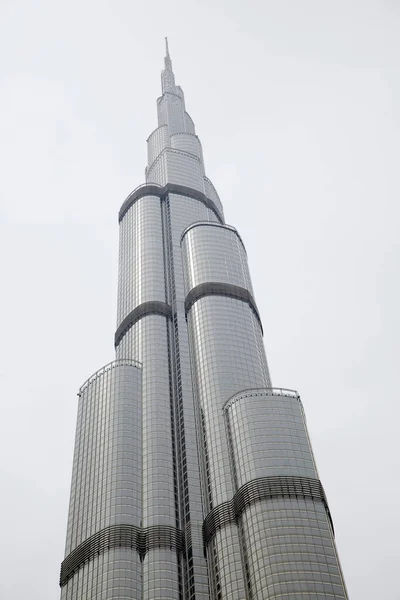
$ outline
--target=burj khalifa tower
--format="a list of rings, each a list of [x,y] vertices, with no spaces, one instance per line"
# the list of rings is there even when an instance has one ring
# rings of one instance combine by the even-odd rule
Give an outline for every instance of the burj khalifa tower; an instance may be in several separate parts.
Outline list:
[[[125,199],[119,212],[120,241],[117,322],[114,339],[116,360],[94,373],[80,389],[65,556],[60,569],[61,600],[331,600],[348,598],[335,546],[332,519],[313,456],[300,397],[295,390],[272,387],[263,342],[263,328],[252,287],[244,244],[236,228],[226,224],[219,195],[205,173],[202,146],[186,108],[183,91],[176,83],[167,44],[161,96],[157,101],[158,126],[147,139],[148,159],[144,182]]]

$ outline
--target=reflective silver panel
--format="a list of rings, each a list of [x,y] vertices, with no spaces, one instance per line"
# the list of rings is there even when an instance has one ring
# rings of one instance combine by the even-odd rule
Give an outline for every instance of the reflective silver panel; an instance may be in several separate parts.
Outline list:
[[[127,524],[138,527],[141,523],[142,507],[142,388],[141,365],[135,361],[125,359],[116,361],[100,370],[83,385],[79,393],[79,402],[66,547],[66,556],[90,536],[112,525]],[[110,552],[105,556],[89,562],[70,579],[62,589],[62,598],[96,598],[95,589],[107,592],[109,598],[117,598],[120,587],[127,587],[131,592],[140,590],[140,561],[137,552],[125,549],[122,553]],[[120,562],[115,559],[117,555],[130,566],[126,582],[119,579]]]
[[[335,546],[330,512],[315,466],[300,399],[295,391],[272,389],[263,342],[261,322],[255,302],[244,245],[236,229],[224,224],[222,204],[214,187],[206,175],[201,144],[186,108],[183,90],[176,85],[168,48],[162,78],[162,95],[157,101],[158,124],[147,140],[148,161],[145,184],[135,189],[121,206],[116,351],[116,362],[97,372],[81,389],[80,396],[65,558],[61,572],[62,600],[266,600],[347,599]]]

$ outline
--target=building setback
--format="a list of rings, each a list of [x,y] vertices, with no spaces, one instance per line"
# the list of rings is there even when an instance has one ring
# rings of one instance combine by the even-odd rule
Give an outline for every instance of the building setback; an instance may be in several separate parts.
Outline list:
[[[120,235],[117,329],[115,335],[116,360],[95,373],[80,389],[66,547],[60,578],[62,600],[327,600],[348,598],[335,546],[332,521],[323,488],[319,480],[299,395],[295,391],[272,387],[263,342],[263,330],[252,287],[244,245],[236,229],[224,223],[223,206],[213,185],[205,174],[202,150],[192,119],[186,111],[183,90],[176,85],[167,45],[162,81],[162,96],[157,100],[158,126],[149,137],[146,183],[135,189],[123,203],[119,213]]]

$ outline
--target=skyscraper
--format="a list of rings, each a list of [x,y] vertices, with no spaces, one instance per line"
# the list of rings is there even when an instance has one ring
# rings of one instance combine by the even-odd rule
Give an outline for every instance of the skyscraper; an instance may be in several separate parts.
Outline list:
[[[347,596],[334,542],[333,527],[327,501],[316,470],[299,395],[295,391],[272,387],[263,344],[263,327],[252,289],[244,244],[235,228],[225,224],[222,205],[213,184],[205,175],[202,149],[180,87],[176,85],[167,45],[162,81],[162,96],[157,100],[158,126],[148,138],[148,163],[145,183],[134,190],[123,203],[119,213],[120,238],[117,329],[115,335],[116,360],[90,377],[80,391],[65,558],[60,575],[61,600],[202,600],[343,599]]]

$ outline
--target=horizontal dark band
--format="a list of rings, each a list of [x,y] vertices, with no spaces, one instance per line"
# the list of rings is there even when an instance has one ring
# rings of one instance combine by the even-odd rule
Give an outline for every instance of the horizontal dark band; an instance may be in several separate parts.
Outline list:
[[[231,284],[219,282],[206,282],[196,286],[187,294],[185,301],[185,309],[187,313],[196,301],[203,297],[212,295],[221,296],[225,296],[245,302],[250,306],[258,320],[262,331],[263,332],[261,320],[257,306],[254,299],[248,290],[245,288]]]
[[[60,587],[64,586],[83,565],[98,555],[114,548],[130,548],[136,551],[140,556],[142,560],[148,551],[153,548],[169,548],[179,553],[183,552],[184,543],[182,531],[176,528],[168,526],[154,526],[146,528],[141,528],[131,525],[126,525],[121,524],[107,527],[91,536],[82,543],[65,558],[61,565],[60,582]]]
[[[333,525],[326,498],[321,482],[317,479],[303,477],[287,476],[272,476],[268,477],[255,479],[243,485],[235,494],[232,500],[223,503],[213,509],[207,516],[203,524],[203,538],[205,546],[208,544],[218,530],[229,524],[237,521],[246,508],[258,500],[275,498],[279,497],[294,498],[312,498],[310,499],[321,501],[324,505],[333,530]]]
[[[159,301],[150,301],[142,303],[138,306],[125,317],[117,329],[114,342],[115,347],[117,347],[125,334],[136,322],[145,316],[153,314],[165,316],[172,319],[172,307],[166,303]]]
[[[163,198],[170,193],[188,197],[199,201],[213,211],[222,224],[223,222],[223,217],[219,209],[214,202],[203,193],[196,189],[176,184],[170,183],[163,187],[152,184],[141,186],[133,191],[126,199],[122,205],[119,214],[119,222],[121,222],[126,213],[137,200],[145,196],[156,196]]]

